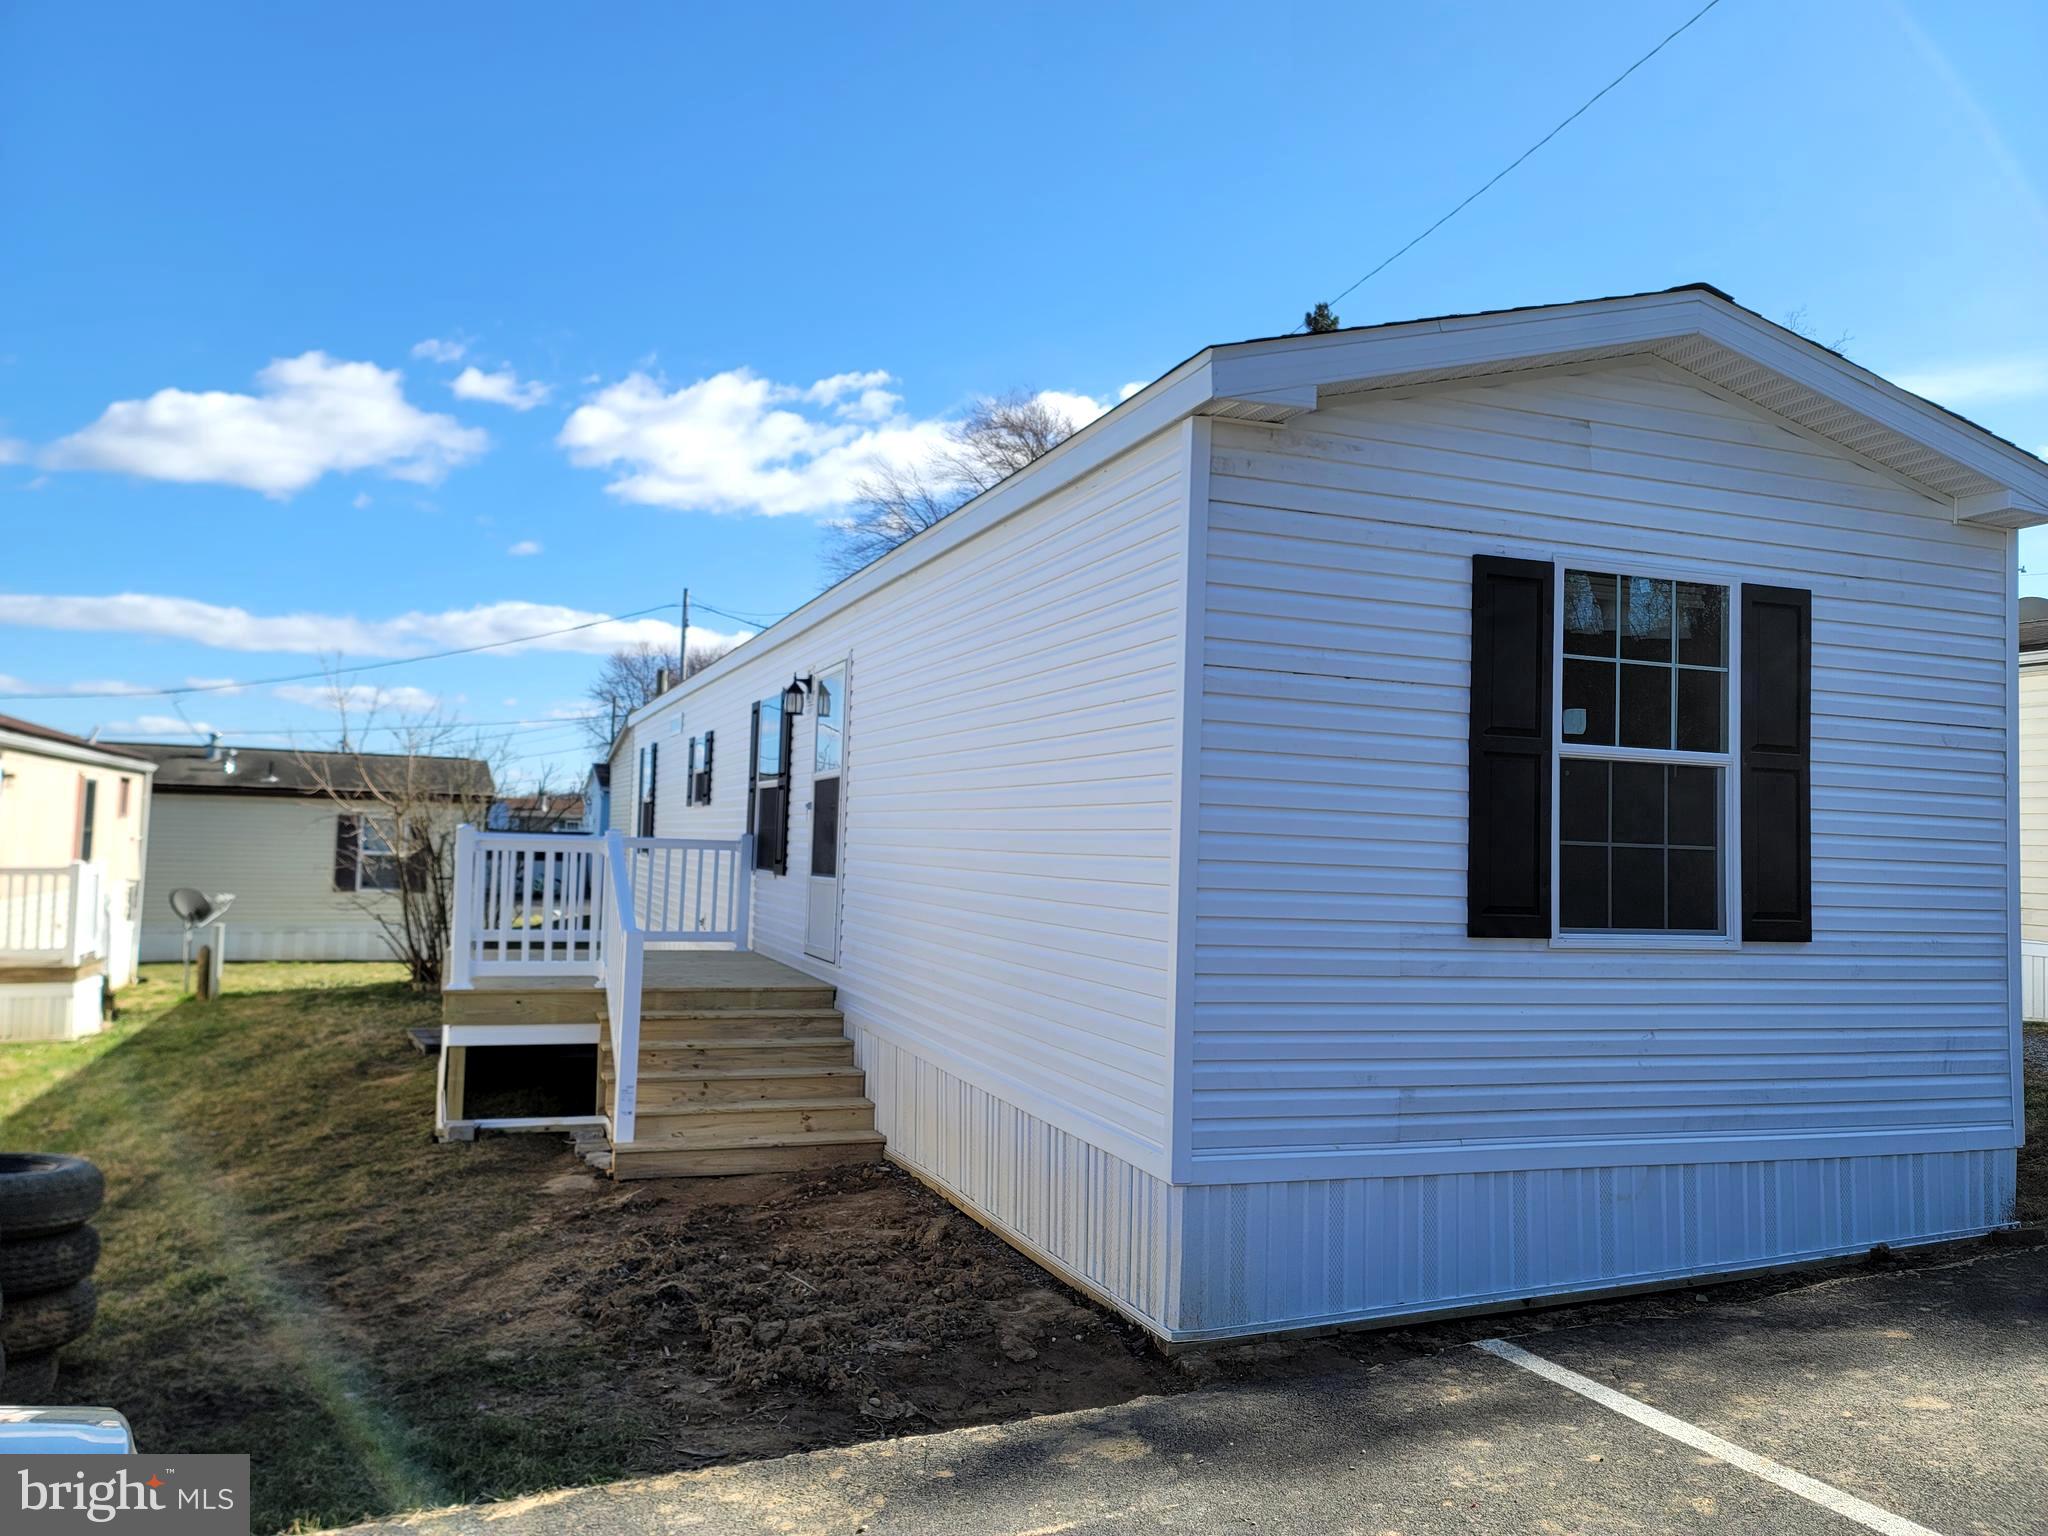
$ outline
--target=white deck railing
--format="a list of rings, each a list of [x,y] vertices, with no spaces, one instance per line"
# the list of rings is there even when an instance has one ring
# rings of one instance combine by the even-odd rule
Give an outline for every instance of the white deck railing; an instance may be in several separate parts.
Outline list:
[[[470,989],[478,978],[587,976],[604,991],[614,1079],[610,1129],[615,1146],[633,1140],[644,951],[650,942],[747,947],[751,898],[752,839],[708,840],[481,832],[467,824],[457,830],[448,987]]]
[[[649,941],[747,946],[750,900],[751,838],[723,841],[690,839],[622,838],[631,870],[635,921]]]
[[[479,832],[466,825],[458,829],[451,941],[451,985],[466,988],[476,977],[500,975],[539,976],[554,974],[597,976],[602,971],[605,844],[601,840],[573,835]]]
[[[106,956],[109,920],[102,871],[98,865],[76,862],[56,867],[0,869],[0,962],[72,968],[95,956]]]

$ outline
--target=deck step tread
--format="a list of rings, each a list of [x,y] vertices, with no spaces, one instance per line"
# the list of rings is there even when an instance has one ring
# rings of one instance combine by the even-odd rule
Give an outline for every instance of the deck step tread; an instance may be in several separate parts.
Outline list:
[[[675,1152],[746,1151],[823,1146],[878,1146],[886,1142],[883,1133],[872,1130],[834,1130],[812,1133],[784,1133],[730,1136],[679,1143],[670,1140],[636,1141],[613,1147],[613,1153]]]
[[[808,1066],[799,1064],[772,1066],[719,1066],[688,1070],[653,1069],[638,1073],[639,1082],[660,1081],[694,1081],[698,1080],[731,1081],[760,1079],[864,1076],[863,1068],[848,1066],[822,1065]],[[608,1081],[613,1075],[607,1067],[603,1074]]]
[[[687,1019],[808,1018],[843,1017],[843,1012],[835,1007],[816,1006],[762,1007],[747,1006],[727,1008],[677,1008],[643,1009],[641,1019]]]
[[[840,1113],[874,1109],[872,1101],[860,1096],[842,1097],[810,1097],[795,1099],[750,1100],[739,1103],[693,1103],[652,1108],[642,1105],[637,1112],[637,1118],[643,1120],[653,1117],[700,1117],[731,1116],[754,1113],[821,1110]]]

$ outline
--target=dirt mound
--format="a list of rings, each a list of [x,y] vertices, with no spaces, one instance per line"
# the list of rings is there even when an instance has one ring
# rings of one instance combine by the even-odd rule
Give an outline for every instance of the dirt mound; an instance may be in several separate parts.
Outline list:
[[[580,1315],[597,1331],[701,1354],[704,1373],[750,1395],[789,1387],[828,1398],[870,1420],[922,1418],[952,1422],[1007,1394],[1032,1393],[1054,1355],[1068,1356],[1059,1377],[1093,1356],[1112,1369],[1119,1356],[1144,1371],[1142,1334],[1072,1295],[965,1217],[948,1211],[909,1178],[886,1168],[845,1168],[781,1182],[749,1201],[658,1208],[621,1238],[608,1266],[578,1274]]]

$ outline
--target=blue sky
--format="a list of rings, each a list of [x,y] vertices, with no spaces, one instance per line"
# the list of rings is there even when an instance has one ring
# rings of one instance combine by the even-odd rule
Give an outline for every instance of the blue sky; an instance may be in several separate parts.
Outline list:
[[[1450,207],[1698,7],[1658,2],[1604,5],[947,7],[121,6],[22,3],[0,9],[0,155],[9,225],[0,264],[0,694],[0,712],[111,734],[176,736],[182,718],[240,741],[325,743],[334,720],[317,681],[168,698],[79,693],[318,672],[674,604],[683,588],[732,615],[774,617],[821,588],[820,527],[869,456],[915,453],[978,393],[1044,389],[1103,405],[1207,343],[1283,331]],[[2028,0],[1969,6],[1727,0],[1478,203],[1338,306],[1346,324],[1712,282],[1773,319],[1794,311],[1856,358],[2039,452],[2048,438],[2048,11]],[[504,737],[524,772],[581,778],[580,695],[609,639],[673,633],[670,613],[524,647],[347,676],[387,691],[381,719],[427,705]],[[2025,589],[2048,592],[2048,544],[2027,543]]]

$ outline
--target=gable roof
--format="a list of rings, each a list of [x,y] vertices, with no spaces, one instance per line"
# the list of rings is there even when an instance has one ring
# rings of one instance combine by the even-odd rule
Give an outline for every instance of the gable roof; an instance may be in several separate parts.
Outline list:
[[[449,756],[300,751],[288,748],[219,746],[217,759],[207,743],[125,743],[123,748],[157,764],[157,791],[305,796],[355,792],[369,794],[405,784],[408,773],[420,796],[437,799],[488,796],[495,787],[489,765],[478,759]],[[233,774],[226,771],[229,760],[236,766]]]
[[[1282,422],[1332,397],[1572,364],[1644,356],[1662,358],[1723,393],[1741,398],[1910,482],[1926,494],[1955,502],[1957,519],[2017,528],[2048,522],[2048,463],[2000,436],[1751,311],[1712,285],[1698,283],[1652,293],[1350,328],[1320,335],[1267,338],[1208,348],[1215,399],[1201,414]]]
[[[2011,530],[2048,524],[2048,463],[2000,436],[1745,308],[1716,286],[1698,283],[1653,292],[1385,323],[1318,334],[1259,338],[1205,347],[1023,468],[628,716],[628,727],[809,631],[811,627],[1168,428],[1194,417],[1285,423],[1333,399],[1375,391],[1632,357],[1654,357],[1686,371],[1707,387],[1773,414],[1791,428],[1828,441],[1948,509],[1954,520]]]
[[[16,717],[0,714],[0,746],[72,760],[130,769],[146,773],[154,772],[154,763],[128,751],[125,746],[113,747]]]
[[[2022,654],[2048,651],[2048,598],[2031,596],[2021,598],[2019,607],[2018,648]]]

